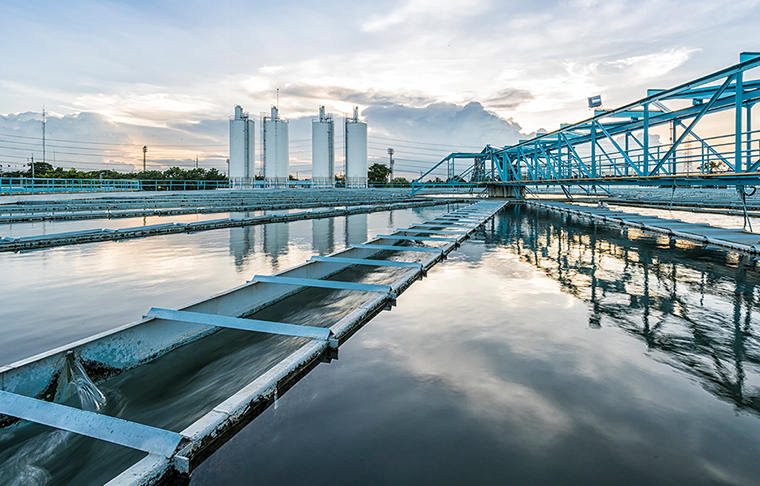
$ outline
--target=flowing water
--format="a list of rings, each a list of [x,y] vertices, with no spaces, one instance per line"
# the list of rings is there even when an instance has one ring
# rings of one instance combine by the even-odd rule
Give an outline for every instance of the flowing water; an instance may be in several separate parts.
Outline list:
[[[61,455],[61,451],[71,448],[71,443],[74,436],[71,432],[59,430],[52,430],[35,435],[23,442],[21,446],[16,446],[0,466],[0,484],[11,486],[42,486],[51,482],[53,475],[46,467],[50,467],[48,463],[54,463],[56,457]],[[73,389],[72,396],[77,401],[80,409],[92,412],[99,412],[106,405],[106,398],[89,377],[80,363],[72,354],[68,354],[63,372],[64,382]],[[13,432],[6,432],[0,433],[0,443],[4,439],[12,439]],[[75,406],[70,400],[68,405]]]
[[[398,307],[380,314],[341,347],[339,360],[320,365],[197,469],[189,482],[195,486],[243,484],[490,484],[753,485],[760,475],[760,345],[756,331],[760,276],[755,260],[730,253],[594,224],[525,207],[509,208],[398,298]],[[395,215],[395,226],[386,219],[355,220],[351,228],[338,219],[268,226],[252,233],[225,231],[130,241],[149,288],[162,290],[151,301],[131,287],[128,268],[114,274],[114,285],[137,312],[188,289],[210,295],[209,286],[289,266],[373,235],[450,209],[431,208]],[[107,399],[100,412],[172,430],[180,430],[304,343],[301,339],[224,330],[97,386]],[[0,441],[0,484],[101,484],[144,456],[124,448],[39,427],[30,427]],[[310,289],[250,317],[328,327],[366,299],[361,293]],[[385,284],[399,277],[401,269],[347,270],[339,279]],[[181,264],[181,271],[164,276],[147,265],[157,254],[152,241],[162,241],[162,250]],[[62,258],[48,250],[20,256]],[[54,287],[53,300],[72,297],[61,288]],[[91,247],[118,253],[121,243]],[[34,456],[19,467],[15,457]],[[201,284],[196,272],[212,282]]]
[[[66,366],[64,370],[64,375],[69,383],[76,389],[74,395],[78,397],[80,408],[87,411],[94,412],[100,411],[106,405],[106,398],[104,395],[92,381],[84,369],[80,361],[76,359],[73,353],[69,353],[67,357]]]

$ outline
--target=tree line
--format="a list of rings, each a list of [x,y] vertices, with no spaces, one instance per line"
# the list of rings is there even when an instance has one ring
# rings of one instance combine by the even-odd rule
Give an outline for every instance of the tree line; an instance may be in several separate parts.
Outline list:
[[[163,171],[151,170],[129,173],[122,173],[111,170],[80,171],[74,168],[66,169],[59,167],[54,167],[50,164],[45,162],[36,162],[27,171],[11,171],[2,173],[2,177],[25,177],[67,179],[106,179],[172,180],[191,180],[224,181],[228,180],[227,176],[216,169],[195,168],[187,170],[177,167],[171,167]]]
[[[227,181],[228,177],[214,168],[208,169],[202,168],[184,169],[177,167],[171,167],[164,171],[154,170],[126,173],[122,173],[111,170],[104,170],[82,171],[74,168],[66,169],[59,167],[54,167],[48,162],[35,162],[27,171],[8,171],[0,174],[4,177],[12,177],[70,179],[97,179],[122,180],[126,179],[135,180],[188,180]],[[397,177],[390,181],[390,170],[385,164],[375,163],[368,168],[368,183],[388,183],[401,185],[410,183],[407,179],[402,177]],[[345,182],[345,176],[341,174],[335,176],[337,183]],[[258,175],[255,180],[263,180],[265,177]],[[291,175],[289,180],[298,180]]]

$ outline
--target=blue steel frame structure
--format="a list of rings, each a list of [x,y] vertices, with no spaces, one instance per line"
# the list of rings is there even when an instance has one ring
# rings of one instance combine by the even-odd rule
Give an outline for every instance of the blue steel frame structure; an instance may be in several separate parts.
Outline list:
[[[760,66],[760,52],[745,52],[740,54],[740,63],[670,89],[648,90],[647,97],[616,109],[595,111],[593,117],[509,146],[499,148],[488,145],[479,153],[451,153],[412,183],[415,192],[427,185],[422,179],[446,163],[448,168],[448,180],[451,185],[471,185],[502,186],[502,192],[521,196],[525,186],[561,186],[566,193],[569,186],[628,185],[690,186],[695,185],[760,185],[760,131],[752,131],[752,108],[760,99],[760,80],[745,80],[745,73]],[[727,133],[701,138],[694,130],[707,116],[730,111],[734,112]],[[657,127],[669,129],[670,143],[657,143]],[[456,173],[455,161],[465,159],[462,172]]]

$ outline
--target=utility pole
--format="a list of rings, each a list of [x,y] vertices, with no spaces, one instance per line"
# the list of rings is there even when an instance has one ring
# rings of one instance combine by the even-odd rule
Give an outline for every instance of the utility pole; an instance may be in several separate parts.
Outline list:
[[[43,159],[43,163],[46,162],[46,111],[44,106],[43,104],[42,119],[42,143]]]
[[[148,148],[147,146],[143,146],[142,150],[143,152],[143,172],[147,171],[146,170],[146,156]]]
[[[35,176],[34,163],[34,157],[32,153],[31,158],[31,168],[32,178],[36,177]]]
[[[195,161],[195,169],[198,169],[199,167],[198,160],[198,156],[196,156]]]
[[[389,182],[392,182],[394,177],[393,178],[394,168],[394,162],[395,162],[393,158],[394,150],[393,148],[389,148],[388,147],[387,152],[389,154],[390,172],[390,178]]]

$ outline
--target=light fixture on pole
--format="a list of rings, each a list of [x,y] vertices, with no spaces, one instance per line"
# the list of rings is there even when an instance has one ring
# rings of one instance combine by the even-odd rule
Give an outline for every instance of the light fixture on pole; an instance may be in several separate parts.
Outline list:
[[[390,174],[390,180],[388,181],[393,182],[394,163],[395,162],[393,158],[394,150],[393,148],[389,148],[388,147],[387,152],[389,154]]]

